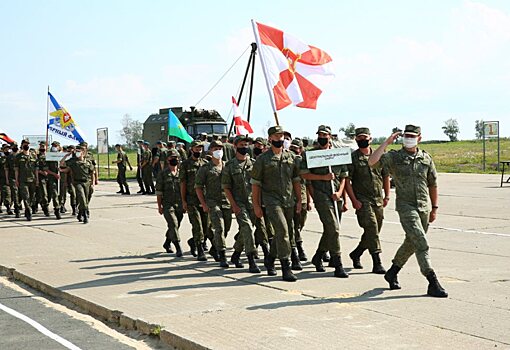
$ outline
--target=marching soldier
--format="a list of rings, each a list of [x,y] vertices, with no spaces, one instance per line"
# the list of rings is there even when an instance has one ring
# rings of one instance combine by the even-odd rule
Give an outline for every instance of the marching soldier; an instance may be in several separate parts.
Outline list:
[[[341,259],[341,250],[339,238],[340,233],[339,230],[341,211],[335,209],[334,202],[338,202],[337,209],[342,208],[342,196],[346,177],[349,175],[346,166],[337,166],[329,167],[307,168],[307,154],[305,151],[305,155],[301,164],[301,176],[305,179],[310,182],[312,191],[311,193],[316,210],[323,225],[323,233],[316,252],[312,259],[312,263],[316,268],[316,272],[326,272],[322,263],[322,258],[325,252],[329,251],[331,254],[331,263],[335,268],[334,277],[347,278],[348,274],[343,267]],[[317,132],[318,138],[318,142],[320,149],[326,149],[331,148],[331,130],[330,126],[320,125]],[[330,184],[333,180],[333,186]]]
[[[255,215],[261,219],[264,214],[261,206],[266,207],[266,214],[275,231],[275,235],[271,245],[270,255],[263,260],[269,276],[277,274],[273,264],[277,255],[280,260],[282,271],[283,281],[295,282],[297,278],[292,272],[289,258],[291,254],[291,244],[289,238],[289,232],[294,229],[292,223],[294,212],[294,201],[301,202],[301,194],[299,168],[294,156],[291,152],[283,149],[284,129],[280,126],[274,126],[267,129],[271,148],[257,158],[253,168],[251,181],[252,187],[252,198]],[[300,211],[301,207],[297,205],[296,212]]]
[[[120,189],[117,193],[128,195],[130,195],[130,191],[127,183],[126,176],[127,165],[132,171],[132,167],[126,154],[123,150],[121,144],[115,144],[115,148],[117,151],[117,160],[112,162],[112,164],[117,164],[118,170],[117,178],[117,182],[119,185]]]
[[[146,190],[144,186],[142,172],[142,167],[141,167],[144,149],[143,146],[144,141],[139,139],[138,141],[137,139],[137,170],[136,177],[140,190],[136,193],[139,194],[145,194]]]
[[[373,167],[384,167],[388,169],[394,181],[396,190],[396,209],[399,215],[401,224],[405,232],[405,240],[397,251],[393,260],[391,268],[387,271],[384,277],[391,289],[401,289],[397,277],[398,273],[410,257],[415,253],[422,274],[426,277],[429,283],[427,294],[434,297],[447,297],[448,293],[440,284],[430,262],[428,242],[426,236],[429,224],[436,219],[438,204],[437,173],[432,157],[424,151],[418,148],[418,144],[421,140],[421,127],[413,125],[406,125],[403,137],[403,147],[399,150],[394,150],[384,153],[387,146],[391,144],[400,136],[400,132],[395,132],[370,156],[368,164]],[[433,208],[430,210],[429,199]]]
[[[46,143],[42,142],[40,145],[39,154],[37,162],[36,183],[38,187],[41,204],[45,216],[49,216],[49,209],[48,209],[50,201],[53,203],[55,215],[57,219],[61,219],[60,210],[60,205],[58,199],[58,181],[59,177],[58,170],[58,162],[50,162],[46,161]]]
[[[84,152],[84,155],[85,159],[91,163],[93,167],[93,171],[91,175],[90,173],[89,185],[88,200],[88,204],[90,203],[92,196],[94,192],[94,186],[98,184],[98,175],[96,165],[97,165],[95,159],[93,155],[88,149],[88,143],[84,141],[83,141],[79,144],[81,147],[81,152]],[[87,210],[87,215],[90,216],[88,209]]]
[[[187,159],[187,155],[184,143],[182,142],[177,142],[176,147],[176,149],[178,152],[182,161],[185,161],[183,160]]]
[[[2,151],[0,154],[0,188],[1,192],[0,207],[0,213],[2,212],[1,207],[2,204],[5,205],[8,216],[13,214],[11,207],[12,202],[11,197],[11,192],[9,184],[8,160],[8,156],[10,152],[10,148],[8,144],[2,144]]]
[[[152,167],[151,163],[152,159],[152,153],[149,147],[150,143],[148,141],[144,141],[143,145],[143,149],[142,158],[140,166],[142,170],[142,175],[143,181],[145,188],[145,194],[154,194],[155,190],[153,181],[152,176]]]
[[[372,150],[370,146],[372,139],[369,128],[363,127],[355,129],[355,140],[359,148],[351,153],[351,163],[348,167],[349,171],[349,180],[346,181],[346,191],[350,198],[354,207],[359,225],[363,228],[364,232],[358,245],[349,255],[353,262],[353,268],[358,269],[364,268],[361,264],[360,259],[365,250],[368,250],[372,257],[373,265],[372,273],[383,274],[387,271],[382,266],[380,257],[381,247],[379,239],[379,235],[382,225],[384,216],[383,211],[388,203],[390,194],[390,180],[386,169],[376,168],[372,168],[368,166],[368,160]]]
[[[183,210],[181,201],[180,188],[179,171],[178,167],[180,159],[178,152],[175,150],[169,150],[167,160],[167,167],[159,172],[156,183],[156,190],[158,209],[159,214],[164,216],[167,223],[166,239],[163,245],[166,251],[170,253],[170,244],[173,243],[176,249],[176,256],[181,258],[183,254],[180,244],[179,230],[180,224],[183,218]]]
[[[16,187],[19,188],[25,211],[25,216],[28,221],[32,221],[32,211],[36,188],[36,159],[29,151],[30,147],[29,141],[23,140],[21,143],[22,150],[16,155],[15,162],[15,175]]]
[[[155,176],[157,176],[158,172],[166,167],[166,162],[167,154],[168,150],[166,146],[166,143],[161,141],[157,141],[156,146],[157,150],[153,158],[152,162],[152,166]]]
[[[232,218],[232,211],[221,185],[221,173],[224,167],[224,162],[222,161],[223,153],[223,145],[220,140],[215,140],[210,143],[209,150],[212,156],[211,161],[200,168],[197,173],[195,179],[195,188],[198,198],[205,213],[208,213],[211,224],[214,237],[214,243],[215,249],[219,256],[220,267],[227,268],[229,267],[226,257],[226,252],[225,237],[231,226]]]
[[[36,188],[36,194],[38,198],[38,201],[41,205],[44,215],[48,217],[49,216],[48,203],[48,197],[47,176],[48,174],[45,168],[47,168],[46,157],[46,142],[40,142],[39,146],[39,150],[37,155],[36,170],[36,182],[35,180]]]
[[[73,216],[77,215],[76,189],[73,184],[72,179],[71,173],[61,171],[60,192],[61,214],[66,212],[65,204],[66,202],[67,192],[70,197],[70,202]],[[69,145],[71,146],[67,146],[66,150],[70,155],[65,163],[60,163],[60,169],[67,167],[68,162],[74,161],[75,157],[74,156],[76,149],[74,145]]]
[[[197,255],[197,261],[206,261],[207,258],[204,252],[204,247],[203,243],[208,233],[208,217],[201,206],[195,190],[195,179],[198,169],[207,163],[205,159],[201,157],[203,150],[203,142],[194,140],[191,144],[191,152],[190,157],[181,163],[179,175],[181,186],[181,197],[183,209],[188,214],[188,218],[192,227],[192,238],[187,242],[190,246],[192,255]],[[210,249],[214,251],[214,246]]]
[[[20,210],[21,210],[19,193],[18,186],[16,179],[15,169],[16,157],[19,151],[17,143],[13,143],[11,146],[11,152],[7,156],[7,160],[6,164],[7,170],[7,182],[9,186],[11,194],[11,200],[13,205],[15,217],[20,219]]]

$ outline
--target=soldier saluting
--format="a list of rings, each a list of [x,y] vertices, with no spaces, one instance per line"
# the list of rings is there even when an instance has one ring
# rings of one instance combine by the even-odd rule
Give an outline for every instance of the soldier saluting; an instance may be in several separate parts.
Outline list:
[[[371,167],[384,167],[388,169],[393,178],[396,189],[396,209],[399,215],[401,224],[405,232],[405,239],[394,257],[392,266],[386,273],[384,277],[391,289],[401,289],[397,277],[398,273],[410,257],[415,253],[422,274],[426,277],[429,282],[427,294],[434,297],[448,297],[447,293],[440,284],[430,262],[429,247],[426,236],[429,224],[436,219],[438,204],[437,173],[432,157],[424,151],[418,148],[418,144],[421,140],[421,127],[413,125],[406,125],[404,133],[403,146],[400,150],[394,150],[384,153],[387,146],[391,144],[400,136],[400,132],[393,133],[370,157],[368,162]],[[432,205],[432,210],[429,206],[429,198]]]

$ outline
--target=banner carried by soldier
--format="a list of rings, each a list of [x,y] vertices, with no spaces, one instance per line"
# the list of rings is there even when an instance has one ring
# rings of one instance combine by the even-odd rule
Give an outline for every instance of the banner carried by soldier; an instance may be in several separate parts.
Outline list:
[[[52,94],[48,90],[48,97],[49,101],[48,106],[48,111],[49,117],[47,127],[48,131],[67,139],[77,142],[85,142],[84,137],[82,132],[75,121],[69,113],[64,107],[59,104]]]

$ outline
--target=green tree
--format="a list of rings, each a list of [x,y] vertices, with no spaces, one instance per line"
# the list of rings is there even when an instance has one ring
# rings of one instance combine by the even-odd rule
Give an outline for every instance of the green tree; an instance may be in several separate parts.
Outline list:
[[[476,120],[475,123],[475,130],[476,134],[475,135],[477,139],[481,139],[483,135],[483,129],[484,121],[482,120]]]
[[[355,134],[355,130],[356,128],[354,124],[353,123],[349,123],[346,127],[343,127],[339,129],[339,131],[344,133],[345,137],[349,138],[353,138],[353,137]]]
[[[122,128],[120,131],[120,136],[124,139],[126,147],[132,148],[136,146],[136,141],[142,137],[143,124],[137,120],[133,120],[129,114],[125,114],[122,119],[121,124],[122,122]]]
[[[444,133],[449,137],[450,141],[457,141],[457,135],[458,135],[460,131],[458,123],[456,119],[451,118],[447,120],[446,119],[445,124],[442,128]]]

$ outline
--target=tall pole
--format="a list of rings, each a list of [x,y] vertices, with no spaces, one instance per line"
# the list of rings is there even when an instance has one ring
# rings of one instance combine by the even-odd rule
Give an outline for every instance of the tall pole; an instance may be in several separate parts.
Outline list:
[[[497,162],[497,171],[501,170],[500,169],[500,134],[499,125],[499,121],[497,121],[498,133],[498,152],[497,157],[498,155]]]
[[[485,122],[482,122],[482,131],[483,149],[483,157],[482,166],[482,170],[485,171],[486,156],[485,133]]]
[[[48,84],[47,91],[47,110],[46,127],[46,147],[48,147],[49,133],[48,135],[49,131],[48,125],[49,123],[49,86]]]
[[[250,122],[251,110],[252,101],[253,87],[254,81],[255,61],[256,63],[255,57],[256,53],[257,45],[256,43],[252,43],[252,52],[253,56],[251,74],[250,84],[249,91],[248,112],[247,117],[247,121]]]
[[[275,105],[274,97],[272,92],[272,88],[270,85],[268,78],[267,67],[264,60],[264,56],[265,55],[261,54],[259,56],[261,61],[262,69],[264,74],[266,85],[268,92],[271,104],[274,114],[276,125],[279,125],[276,106]],[[258,31],[256,27],[256,22],[252,19],[251,21],[254,34],[256,41],[258,47],[261,48],[260,39]]]

